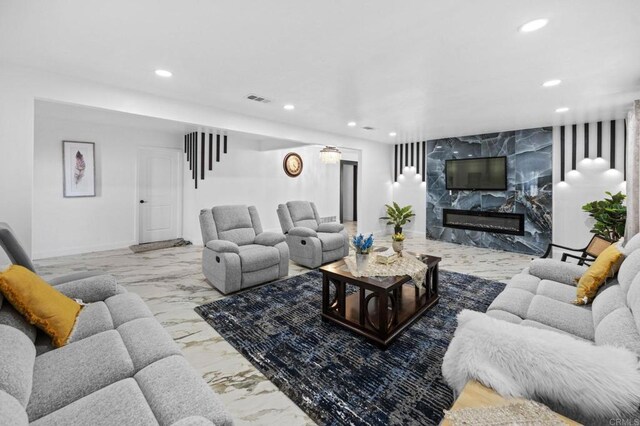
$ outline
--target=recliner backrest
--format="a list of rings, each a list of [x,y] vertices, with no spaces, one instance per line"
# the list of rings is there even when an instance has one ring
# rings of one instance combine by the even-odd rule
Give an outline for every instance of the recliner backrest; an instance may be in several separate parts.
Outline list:
[[[305,201],[288,201],[286,204],[288,210],[294,227],[303,227],[312,229],[316,232],[320,223],[320,218],[315,205],[313,202]]]
[[[35,272],[35,267],[30,258],[15,236],[8,224],[0,222],[0,245],[7,255],[12,263],[18,265],[22,266]]]
[[[233,242],[239,245],[245,245],[253,243],[257,235],[263,232],[257,209],[253,206],[248,207],[244,205],[227,205],[225,206],[216,206],[209,210],[202,210],[200,214],[200,221],[204,244],[212,240],[225,240]]]

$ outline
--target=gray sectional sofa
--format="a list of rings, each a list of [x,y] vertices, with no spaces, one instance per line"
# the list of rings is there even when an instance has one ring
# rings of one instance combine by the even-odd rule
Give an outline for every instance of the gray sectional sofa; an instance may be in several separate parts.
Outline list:
[[[233,423],[218,397],[181,354],[180,349],[155,318],[140,297],[125,290],[110,275],[86,276],[91,274],[82,274],[48,281],[62,293],[72,298],[82,299],[87,305],[81,310],[68,344],[60,348],[53,348],[49,337],[31,325],[0,295],[0,425],[165,425],[184,426],[229,425]],[[32,264],[5,224],[0,224],[0,244],[13,262],[32,269]]]
[[[349,239],[343,225],[338,223],[322,223],[315,204],[307,201],[290,201],[285,204],[280,204],[277,209],[278,215],[282,230],[286,236],[286,241],[288,245],[292,260],[299,264],[309,268],[316,268],[324,264],[341,259],[349,255]]]
[[[576,296],[575,277],[580,277],[587,267],[548,259],[534,260],[530,267],[514,277],[488,308],[487,314],[495,318],[527,326],[553,330],[593,342],[597,345],[610,345],[624,347],[640,355],[640,233],[628,241],[622,250],[626,256],[616,277],[609,280],[601,289],[591,305],[579,306],[570,303]]]

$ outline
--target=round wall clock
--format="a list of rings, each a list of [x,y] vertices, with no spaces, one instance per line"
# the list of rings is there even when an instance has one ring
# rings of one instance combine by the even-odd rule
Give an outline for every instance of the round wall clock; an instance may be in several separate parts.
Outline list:
[[[283,166],[285,173],[290,177],[296,177],[300,175],[303,169],[303,161],[301,157],[297,153],[289,153],[284,157]]]

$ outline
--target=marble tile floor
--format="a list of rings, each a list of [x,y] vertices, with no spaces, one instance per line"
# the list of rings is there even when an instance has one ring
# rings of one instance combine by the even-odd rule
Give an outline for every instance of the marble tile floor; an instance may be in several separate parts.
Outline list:
[[[128,249],[124,249],[45,259],[36,262],[39,271],[45,278],[85,270],[103,270],[115,275],[127,289],[140,295],[160,322],[181,347],[187,360],[200,372],[212,388],[219,394],[238,425],[312,425],[313,421],[233,348],[212,328],[194,312],[193,307],[224,297],[207,283],[201,272],[201,246],[188,246],[135,254]],[[531,256],[471,247],[417,238],[408,238],[404,244],[407,250],[432,254],[442,257],[441,268],[458,272],[477,275],[488,279],[505,281],[528,265]],[[290,267],[290,276],[306,273],[307,269],[292,263]]]

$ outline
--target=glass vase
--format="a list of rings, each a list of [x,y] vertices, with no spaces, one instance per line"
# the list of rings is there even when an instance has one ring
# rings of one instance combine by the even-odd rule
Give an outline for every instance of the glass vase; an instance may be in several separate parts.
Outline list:
[[[359,273],[364,273],[368,267],[370,255],[367,252],[366,254],[360,253],[356,253],[356,268]]]

